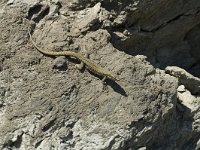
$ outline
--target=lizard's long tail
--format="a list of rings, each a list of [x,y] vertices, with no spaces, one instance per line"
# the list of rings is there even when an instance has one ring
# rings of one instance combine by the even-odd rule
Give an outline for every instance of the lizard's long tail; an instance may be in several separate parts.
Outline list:
[[[46,55],[53,56],[71,56],[78,57],[79,53],[78,55],[76,52],[70,51],[62,51],[58,52],[54,51],[43,50],[37,46],[37,45],[32,38],[30,31],[29,29],[28,32],[28,33],[31,41],[35,48],[40,52]],[[80,55],[79,57],[81,57]]]
[[[29,29],[28,32],[28,33],[31,41],[35,48],[42,53],[48,55],[50,55],[48,51],[43,50],[38,47],[32,38],[30,31]]]

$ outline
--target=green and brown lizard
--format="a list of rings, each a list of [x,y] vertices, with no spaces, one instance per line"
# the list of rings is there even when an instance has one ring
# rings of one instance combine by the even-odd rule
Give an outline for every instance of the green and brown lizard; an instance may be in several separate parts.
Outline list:
[[[70,51],[62,51],[58,52],[50,51],[43,50],[38,47],[32,38],[32,37],[29,31],[28,31],[30,38],[31,41],[35,48],[40,52],[46,55],[53,56],[67,56],[74,57],[76,58],[84,64],[86,68],[95,74],[96,74],[103,77],[103,82],[106,79],[110,79],[115,81],[119,81],[119,79],[110,72],[111,71],[106,70],[99,65],[97,64],[93,61],[88,58],[84,57],[81,53]]]

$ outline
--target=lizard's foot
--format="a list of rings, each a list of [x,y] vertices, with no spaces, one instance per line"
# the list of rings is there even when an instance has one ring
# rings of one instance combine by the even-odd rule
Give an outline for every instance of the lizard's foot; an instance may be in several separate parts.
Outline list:
[[[102,82],[103,86],[103,90],[105,90],[107,86],[106,85],[106,81],[105,83],[106,77],[103,77]]]
[[[76,68],[80,71],[84,68],[84,63],[82,61],[80,64],[76,64],[75,67]],[[87,58],[89,58],[89,54],[87,52],[84,56]]]
[[[76,64],[75,67],[77,69],[80,71],[83,69],[84,65],[84,63],[82,61],[80,64]]]

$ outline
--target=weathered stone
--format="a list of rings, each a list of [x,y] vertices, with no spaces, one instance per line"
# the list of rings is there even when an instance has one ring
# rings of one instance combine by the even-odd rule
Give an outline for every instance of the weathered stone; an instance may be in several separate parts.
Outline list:
[[[188,90],[190,90],[191,93],[196,94],[200,94],[200,79],[196,77],[195,77],[183,69],[179,67],[175,66],[169,66],[165,69],[166,73],[168,73],[173,76],[177,77],[179,80],[179,85],[183,84]]]
[[[54,61],[54,68],[60,69],[61,68],[66,66],[66,60],[65,56],[59,56],[61,57],[57,57]]]
[[[180,85],[177,89],[178,92],[185,92],[186,90],[184,85]]]
[[[192,41],[196,37],[194,31],[199,31],[195,28],[199,22],[199,0],[184,1],[166,0],[159,2],[154,0],[146,1],[116,1],[104,0],[100,2],[98,0],[52,1],[17,0],[13,1],[2,0],[0,4],[0,40],[0,60],[1,64],[0,79],[0,149],[18,149],[22,150],[57,149],[64,150],[89,149],[106,149],[110,150],[127,149],[160,149],[164,150],[173,149],[198,149],[199,143],[200,124],[198,87],[199,79],[183,70],[179,71],[172,69],[171,76],[161,69],[170,64],[180,64],[189,70],[194,63],[198,65],[197,59],[193,56],[197,49],[191,52],[198,40]],[[28,32],[29,27],[37,46],[44,50],[53,51],[71,50],[90,54],[90,59],[119,77],[121,80],[116,82],[106,79],[106,85],[102,84],[101,77],[94,75],[86,69],[80,72],[73,68],[75,64],[80,62],[72,57],[68,63],[68,69],[63,71],[51,69],[54,62],[58,68],[65,64],[63,57],[56,58],[47,56],[40,53],[34,48],[29,39]],[[183,84],[185,88],[178,88],[178,84]],[[180,78],[187,82],[187,84],[180,82]],[[195,96],[190,93],[188,89],[196,94]]]

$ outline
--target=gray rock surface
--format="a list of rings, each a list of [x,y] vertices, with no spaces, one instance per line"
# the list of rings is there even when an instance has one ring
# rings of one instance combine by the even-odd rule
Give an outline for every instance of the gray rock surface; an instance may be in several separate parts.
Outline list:
[[[179,102],[177,106],[178,109],[177,109],[181,114],[181,120],[177,125],[182,127],[180,128],[178,128],[177,132],[181,133],[186,138],[182,138],[182,139],[179,144],[182,145],[183,143],[187,143],[184,149],[188,150],[193,149],[198,150],[199,148],[199,138],[200,140],[199,134],[200,130],[199,126],[200,114],[200,97],[199,97],[192,95],[190,91],[186,90],[185,92],[178,92],[177,97],[178,95],[178,102]],[[192,143],[196,143],[194,147]],[[190,138],[190,141],[187,141],[188,138]],[[180,136],[179,134],[178,136]]]
[[[196,77],[195,77],[183,69],[179,67],[175,66],[170,66],[166,67],[165,71],[171,75],[177,77],[179,81],[179,84],[182,85],[182,84],[189,90],[194,94],[200,94],[200,79]]]
[[[53,63],[54,68],[59,69],[64,69],[65,66],[66,68],[66,60],[65,56],[59,56],[61,57],[57,57],[54,61],[54,65]]]
[[[154,0],[146,1],[116,1],[78,0],[68,1],[60,0],[46,1],[2,0],[0,4],[0,93],[0,149],[38,150],[42,149],[47,150],[53,149],[62,150],[91,150],[95,149],[120,150],[144,150],[159,149],[166,150],[183,149],[190,150],[199,148],[200,129],[199,120],[199,94],[195,84],[200,80],[196,77],[184,71],[184,77],[193,81],[187,84],[180,85],[180,77],[173,74],[166,74],[162,67],[177,64],[198,75],[198,71],[192,70],[192,66],[198,66],[198,57],[193,55],[198,52],[195,47],[199,46],[197,41],[192,42],[192,37],[199,38],[193,31],[198,31],[200,1],[196,0],[186,1],[164,0],[159,2]],[[121,81],[106,80],[106,85],[102,84],[101,77],[95,75],[86,69],[79,71],[73,67],[80,62],[74,58],[52,57],[45,56],[37,51],[29,40],[28,29],[30,29],[34,40],[41,49],[57,51],[71,50],[77,52],[89,54],[90,59],[119,77]],[[55,69],[54,66],[60,67],[65,69]],[[65,61],[67,61],[67,67],[64,67]],[[187,61],[182,61],[185,56]],[[181,52],[180,57],[175,58]]]

